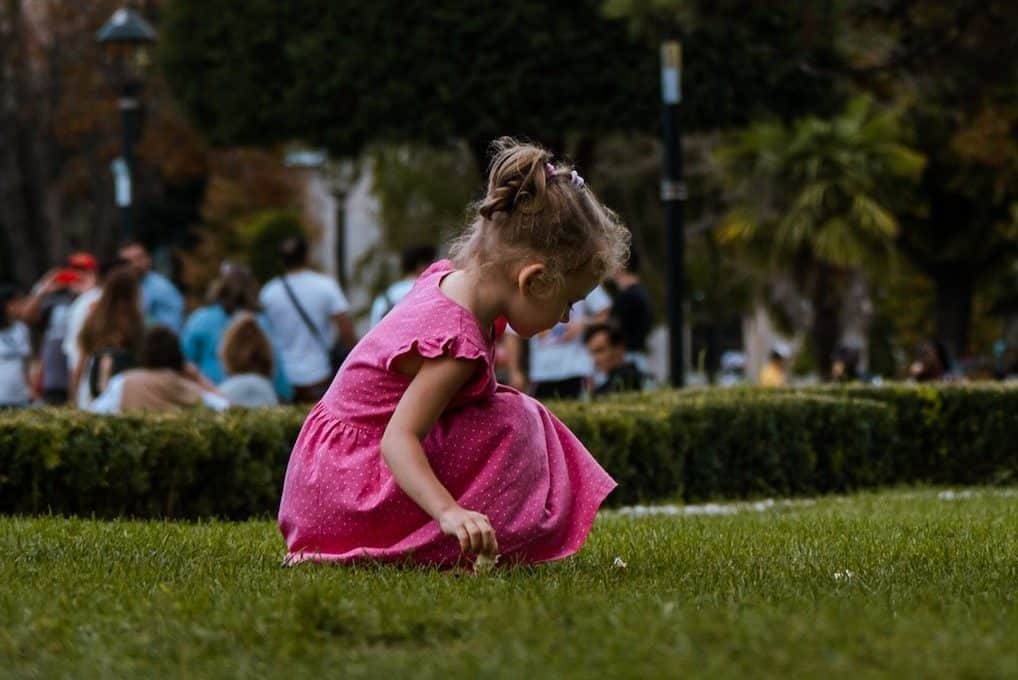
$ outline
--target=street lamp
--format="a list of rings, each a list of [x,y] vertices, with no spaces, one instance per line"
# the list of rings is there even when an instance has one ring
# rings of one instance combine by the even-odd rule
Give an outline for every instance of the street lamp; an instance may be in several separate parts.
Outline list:
[[[664,173],[661,191],[661,197],[665,207],[666,233],[667,308],[669,325],[670,384],[675,387],[682,387],[685,381],[683,293],[684,265],[684,243],[683,204],[687,194],[682,174],[681,128],[679,118],[679,105],[681,101],[681,78],[682,60],[681,43],[677,40],[666,40],[661,46],[662,124],[664,151]]]
[[[119,92],[118,107],[121,113],[123,136],[122,156],[114,160],[111,166],[114,175],[116,191],[116,201],[121,213],[121,239],[128,239],[134,236],[132,212],[132,197],[133,145],[137,135],[140,104],[138,98],[150,60],[148,49],[156,40],[156,34],[152,27],[134,10],[124,7],[117,10],[96,34],[97,42],[103,50],[107,75]]]

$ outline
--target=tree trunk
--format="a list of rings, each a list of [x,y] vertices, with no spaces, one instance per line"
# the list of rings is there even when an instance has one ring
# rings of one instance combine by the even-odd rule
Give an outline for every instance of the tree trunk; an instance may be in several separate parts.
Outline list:
[[[937,339],[943,343],[953,358],[963,356],[967,351],[967,345],[971,321],[974,283],[972,274],[960,268],[951,268],[936,273],[934,280],[936,288],[937,314]]]
[[[836,272],[833,267],[819,262],[812,297],[813,309],[811,336],[818,372],[822,380],[827,380],[830,376],[832,362],[840,334],[840,325],[839,320],[841,303]]]
[[[27,65],[24,40],[24,19],[20,0],[7,0],[5,22],[7,30],[0,40],[4,45],[0,55],[0,223],[5,231],[11,253],[13,278],[23,285],[32,283],[45,266],[44,232],[40,223],[40,206],[36,167],[31,161],[32,145],[30,140],[31,126],[24,123],[26,119],[31,123],[33,117],[22,115],[23,107],[30,105],[29,98]]]

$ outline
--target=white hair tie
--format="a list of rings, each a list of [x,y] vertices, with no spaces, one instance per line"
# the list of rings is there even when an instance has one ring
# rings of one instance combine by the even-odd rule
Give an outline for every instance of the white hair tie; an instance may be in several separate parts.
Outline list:
[[[583,188],[585,185],[585,181],[582,176],[580,176],[576,170],[572,170],[570,176],[570,180],[572,184],[578,188]]]

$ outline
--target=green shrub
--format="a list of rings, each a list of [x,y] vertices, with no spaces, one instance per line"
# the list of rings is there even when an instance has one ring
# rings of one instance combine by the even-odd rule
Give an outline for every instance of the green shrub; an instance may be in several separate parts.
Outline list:
[[[708,390],[664,391],[591,403],[553,403],[552,408],[620,484],[608,503],[617,504],[664,499],[702,499],[827,493],[899,483],[922,482],[961,484],[1014,482],[1018,475],[1018,389],[992,386],[882,387],[855,386],[801,390]],[[276,513],[289,452],[307,412],[299,406],[269,410],[141,416],[105,417],[54,408],[0,414],[0,512],[186,518],[215,516],[234,519]]]

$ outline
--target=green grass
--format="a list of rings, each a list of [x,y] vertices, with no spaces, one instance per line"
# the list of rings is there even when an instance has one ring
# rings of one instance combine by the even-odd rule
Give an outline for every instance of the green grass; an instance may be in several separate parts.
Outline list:
[[[1014,490],[983,490],[947,501],[930,491],[869,494],[722,517],[600,517],[585,549],[571,560],[479,577],[389,566],[281,568],[282,543],[271,521],[201,524],[0,518],[0,677],[154,677],[412,677],[819,677],[895,676],[1014,677],[1018,672],[1018,500]],[[615,555],[629,563],[625,570],[611,567]]]

